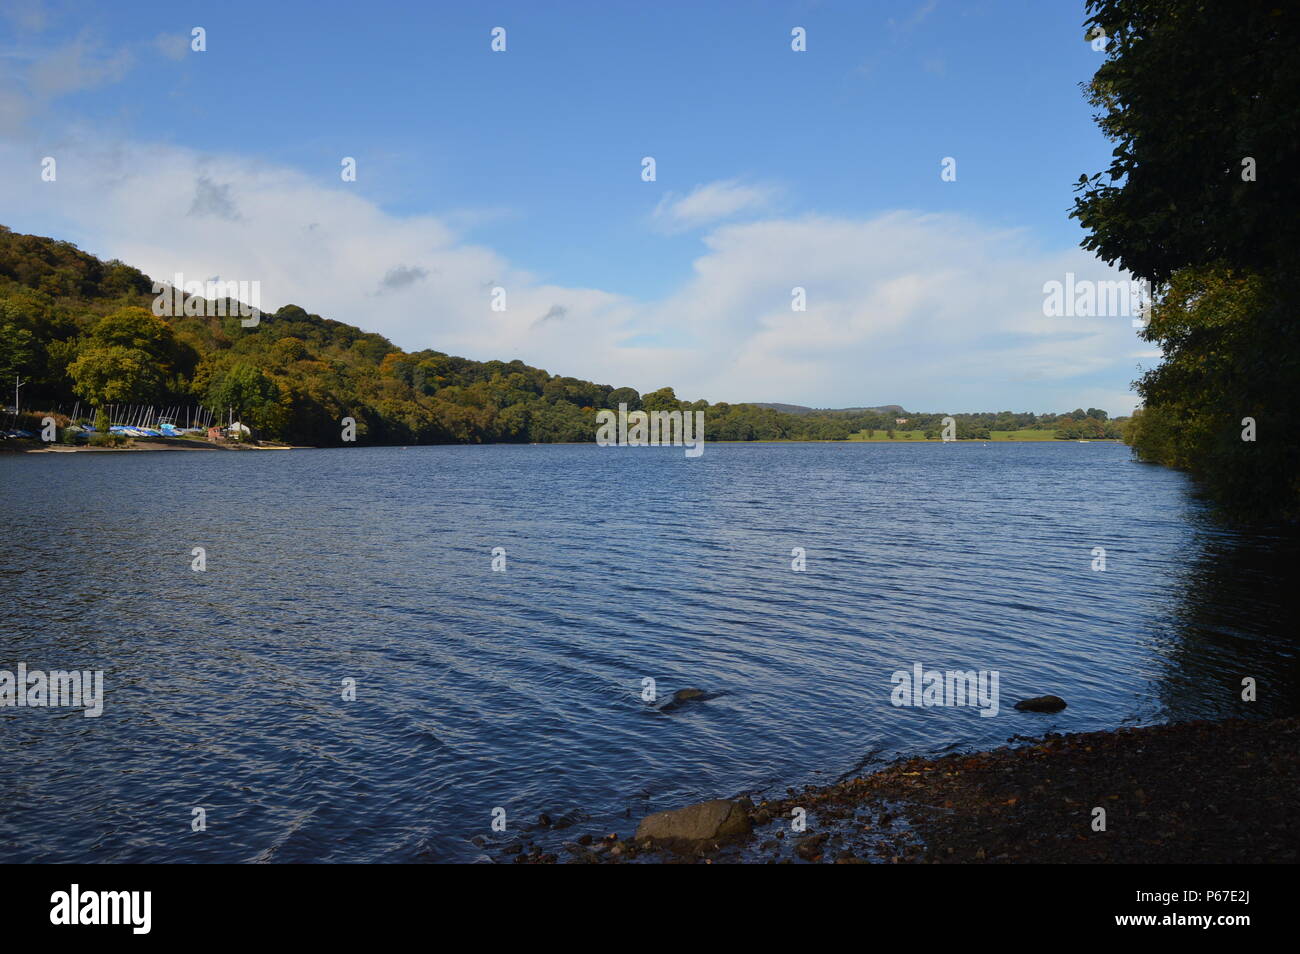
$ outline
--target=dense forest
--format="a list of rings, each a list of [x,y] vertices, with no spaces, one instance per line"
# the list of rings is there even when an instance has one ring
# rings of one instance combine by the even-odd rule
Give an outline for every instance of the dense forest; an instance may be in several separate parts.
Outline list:
[[[1293,403],[1300,390],[1300,360],[1296,324],[1300,301],[1300,216],[1300,6],[1267,0],[1203,3],[1190,0],[1089,0],[1089,35],[1105,35],[1107,57],[1086,90],[1102,131],[1116,143],[1111,164],[1103,173],[1080,177],[1074,213],[1089,234],[1083,246],[1152,284],[1155,293],[1144,338],[1160,345],[1165,359],[1136,383],[1144,404],[1125,435],[1141,459],[1190,471],[1227,513],[1253,520],[1300,517],[1300,446],[1292,427]]]
[[[129,404],[198,405],[230,412],[262,438],[312,445],[339,444],[342,418],[353,417],[361,443],[593,442],[596,410],[627,405],[629,410],[706,410],[707,440],[845,440],[864,431],[889,431],[917,437],[939,438],[944,413],[901,413],[888,407],[784,413],[768,406],[680,401],[670,386],[649,393],[552,374],[519,361],[476,361],[431,350],[406,353],[382,336],[287,305],[244,328],[233,301],[204,303],[204,315],[154,316],[153,280],[120,261],[104,262],[66,242],[15,233],[0,225],[0,373],[11,389],[14,374],[23,379],[22,405],[32,410]],[[1067,414],[1012,413],[954,414],[957,439],[988,439],[992,430],[1046,429],[1063,438],[1121,436],[1121,425],[1098,409],[1079,409]]]

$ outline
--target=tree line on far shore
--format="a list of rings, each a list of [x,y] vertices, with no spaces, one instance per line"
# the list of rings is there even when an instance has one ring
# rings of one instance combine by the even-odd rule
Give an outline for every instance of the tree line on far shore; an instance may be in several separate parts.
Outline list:
[[[858,432],[889,429],[938,436],[944,413],[904,413],[904,424],[892,412],[872,410],[787,413],[755,405],[680,400],[670,386],[646,393],[549,373],[518,361],[476,361],[431,350],[404,352],[382,336],[287,305],[244,328],[234,302],[206,303],[204,315],[155,316],[152,279],[119,261],[103,262],[65,242],[0,229],[0,375],[24,379],[23,405],[32,409],[133,404],[201,405],[232,414],[262,438],[325,447],[339,443],[343,418],[355,419],[358,442],[394,444],[493,442],[593,442],[597,409],[707,411],[708,440],[847,440]],[[954,414],[957,439],[987,439],[989,430],[1048,429],[1060,436],[1119,436],[1118,426],[1095,408],[1064,414],[1013,413]]]

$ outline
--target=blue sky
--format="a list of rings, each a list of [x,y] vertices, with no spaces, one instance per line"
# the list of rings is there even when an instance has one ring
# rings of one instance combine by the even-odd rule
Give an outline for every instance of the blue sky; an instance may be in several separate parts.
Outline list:
[[[1076,248],[1083,233],[1067,216],[1077,176],[1104,168],[1110,156],[1079,89],[1104,56],[1082,40],[1082,3],[935,0],[769,3],[133,3],[106,5],[11,0],[0,23],[0,195],[9,227],[68,239],[97,254],[120,257],[154,275],[260,279],[265,306],[289,302],[387,334],[400,346],[527,361],[554,371],[647,389],[671,383],[681,396],[834,405],[901,403],[918,410],[1058,409],[1091,404],[1127,414],[1137,365],[1155,360],[1126,318],[1044,319],[1042,284],[1069,271],[1099,279],[1116,276]],[[511,296],[505,316],[486,310],[486,290],[501,285]],[[807,288],[808,312],[790,313],[790,287]],[[38,181],[42,157],[59,159],[57,182]],[[187,42],[194,25],[206,29],[207,51],[193,52]],[[357,158],[357,181],[340,181],[341,156]],[[507,51],[492,53],[490,29],[505,27]],[[794,26],[807,29],[807,52],[789,49]],[[656,158],[657,181],[641,181],[641,157]],[[957,159],[957,181],[940,180],[941,159]],[[396,270],[420,277],[405,286],[384,282]]]

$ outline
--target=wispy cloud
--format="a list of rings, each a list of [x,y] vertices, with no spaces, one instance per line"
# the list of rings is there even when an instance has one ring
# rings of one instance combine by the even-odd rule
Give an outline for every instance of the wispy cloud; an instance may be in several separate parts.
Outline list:
[[[125,49],[106,51],[87,36],[83,36],[42,56],[28,71],[27,78],[31,90],[38,98],[47,99],[120,81],[130,69],[134,61],[132,53]]]
[[[890,18],[887,24],[897,33],[906,33],[918,27],[938,7],[938,0],[923,0],[923,2],[908,15],[900,19]]]
[[[42,0],[7,0],[4,4],[0,6],[0,15],[20,29],[35,32],[45,29],[51,19],[46,7]]]
[[[61,97],[118,82],[130,72],[137,59],[128,47],[107,49],[88,33],[84,32],[76,38],[57,46],[45,47],[32,35],[19,44],[0,49],[0,133],[12,137],[27,135],[29,123],[48,113],[51,103]],[[17,15],[6,9],[6,16],[33,31],[44,28],[44,9],[35,4],[25,14],[20,7]]]
[[[191,36],[185,34],[175,33],[161,33],[154,38],[153,45],[157,50],[170,59],[178,61],[183,59],[190,51]]]
[[[657,227],[667,232],[680,232],[716,223],[744,213],[762,210],[769,206],[778,194],[778,189],[770,186],[745,184],[737,180],[722,180],[698,186],[685,197],[670,193],[663,198],[654,210],[653,218]]]

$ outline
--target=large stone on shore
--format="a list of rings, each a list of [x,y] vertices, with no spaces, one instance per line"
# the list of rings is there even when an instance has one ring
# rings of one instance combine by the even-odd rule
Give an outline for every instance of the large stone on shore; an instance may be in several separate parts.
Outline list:
[[[704,843],[725,840],[747,834],[751,828],[746,810],[740,803],[722,799],[716,799],[673,810],[658,812],[645,817],[638,826],[635,837],[638,841],[647,838],[673,846],[688,847]]]
[[[1013,708],[1023,711],[1048,712],[1057,712],[1067,708],[1067,703],[1061,697],[1053,695],[1046,695],[1018,701]]]

